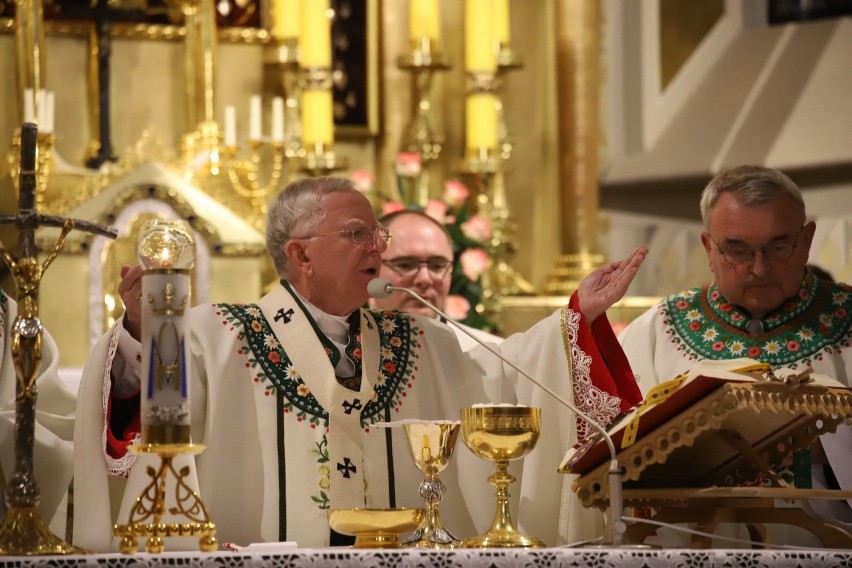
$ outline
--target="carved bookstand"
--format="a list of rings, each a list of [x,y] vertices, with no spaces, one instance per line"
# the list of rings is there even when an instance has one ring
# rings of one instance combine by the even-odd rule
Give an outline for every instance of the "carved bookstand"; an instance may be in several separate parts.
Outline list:
[[[775,472],[791,452],[807,448],[819,435],[834,432],[839,424],[852,421],[852,390],[805,384],[726,382],[645,431],[640,428],[636,442],[618,453],[619,462],[625,466],[624,485],[624,504],[653,507],[659,511],[653,519],[669,523],[694,522],[699,530],[712,534],[720,522],[745,522],[753,541],[766,542],[764,523],[786,524],[801,527],[815,534],[827,548],[852,548],[852,535],[841,527],[820,521],[798,508],[775,508],[775,499],[851,499],[852,491],[799,489],[789,486]],[[584,507],[606,508],[608,501],[606,477],[608,464],[604,463],[583,471],[568,466],[564,471],[583,474],[573,482],[573,488]],[[640,543],[656,527],[638,522],[627,529],[625,540]],[[711,539],[697,536],[692,542],[692,547],[710,547]],[[771,486],[744,486],[762,475]]]

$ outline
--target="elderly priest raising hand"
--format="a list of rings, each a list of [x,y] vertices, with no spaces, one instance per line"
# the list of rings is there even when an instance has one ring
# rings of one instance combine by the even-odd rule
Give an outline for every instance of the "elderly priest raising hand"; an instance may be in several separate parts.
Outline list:
[[[267,219],[267,248],[282,281],[257,303],[200,305],[192,309],[192,438],[208,448],[194,459],[200,491],[222,540],[245,544],[264,541],[294,541],[306,547],[343,543],[327,524],[329,508],[423,506],[417,488],[421,479],[399,430],[376,428],[378,422],[406,419],[459,419],[461,408],[486,401],[544,405],[540,445],[527,459],[518,492],[523,500],[519,525],[551,544],[556,544],[563,480],[556,472],[561,456],[576,439],[576,417],[482,348],[463,353],[452,331],[430,317],[364,309],[369,281],[378,276],[390,233],[378,223],[368,200],[348,180],[328,177],[301,179],[284,188],[270,206]],[[121,450],[138,432],[139,391],[138,357],[140,270],[127,270],[119,288],[128,311],[96,347],[86,368],[78,409],[75,543],[97,550],[115,550],[110,527],[118,521],[108,495],[107,475],[130,477],[118,496],[126,507],[142,490],[134,484],[134,456]],[[522,334],[508,337],[498,348],[503,355],[604,423],[640,399],[638,388],[602,314],[605,308],[623,295],[647,252],[640,248],[627,259],[599,269],[565,307]],[[485,481],[491,468],[460,448],[441,478],[452,496],[440,505],[445,526],[459,536],[470,536],[487,527],[493,515],[493,490]],[[587,305],[595,321],[587,323],[581,312]],[[569,374],[568,357],[574,358],[574,377]],[[600,350],[610,350],[605,367]]]

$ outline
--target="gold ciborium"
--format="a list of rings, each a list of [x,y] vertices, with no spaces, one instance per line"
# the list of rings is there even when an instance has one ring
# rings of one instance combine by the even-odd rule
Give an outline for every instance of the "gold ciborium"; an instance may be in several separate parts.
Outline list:
[[[477,456],[495,463],[495,473],[488,478],[489,484],[496,486],[496,510],[491,528],[483,534],[465,540],[462,546],[477,548],[522,548],[543,547],[544,543],[540,539],[525,535],[516,529],[510,515],[508,486],[517,479],[507,471],[509,461],[522,458],[535,448],[540,434],[540,409],[531,407],[484,405],[461,409],[462,438],[466,446]]]
[[[439,478],[439,473],[445,469],[453,454],[458,437],[460,425],[460,421],[404,422],[403,425],[409,449],[416,466],[427,477],[419,484],[419,494],[427,502],[427,512],[425,525],[416,531],[403,543],[407,546],[440,549],[457,548],[462,542],[442,526],[439,510],[439,504],[446,493],[446,488]]]
[[[332,529],[341,534],[355,536],[354,548],[400,548],[399,535],[414,531],[421,527],[426,517],[426,511],[422,509],[403,508],[399,509],[379,509],[356,508],[352,509],[333,509],[329,511],[328,516],[329,524]]]

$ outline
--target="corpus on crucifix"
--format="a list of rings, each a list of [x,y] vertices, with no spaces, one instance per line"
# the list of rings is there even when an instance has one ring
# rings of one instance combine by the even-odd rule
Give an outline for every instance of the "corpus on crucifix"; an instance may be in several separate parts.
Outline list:
[[[38,394],[36,380],[41,365],[44,330],[38,315],[38,291],[43,274],[63,248],[65,237],[71,230],[76,229],[112,238],[118,235],[114,229],[75,219],[39,214],[35,209],[37,130],[35,124],[25,123],[21,131],[20,189],[17,215],[0,215],[0,224],[14,224],[18,230],[18,253],[16,257],[0,243],[0,255],[8,266],[16,284],[19,310],[12,327],[10,342],[16,374],[15,439],[15,471],[6,489],[7,515],[0,528],[0,554],[15,555],[60,554],[81,553],[79,549],[53,535],[42,519],[37,507],[40,495],[34,472],[33,454],[36,402]],[[39,262],[34,232],[40,227],[61,227],[60,236],[43,261]]]

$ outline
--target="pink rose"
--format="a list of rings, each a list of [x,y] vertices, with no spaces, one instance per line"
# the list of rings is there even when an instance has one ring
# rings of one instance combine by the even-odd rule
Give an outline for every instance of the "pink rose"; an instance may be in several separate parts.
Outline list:
[[[350,176],[352,181],[358,191],[362,193],[368,193],[374,185],[375,179],[371,172],[367,170],[352,170]]]
[[[381,210],[383,216],[391,213],[405,209],[405,206],[401,203],[397,201],[388,201],[382,204],[382,212]]]
[[[405,177],[416,177],[421,173],[422,167],[421,155],[411,152],[403,152],[397,155],[395,166],[395,170],[398,175]]]
[[[442,224],[452,223],[454,219],[453,217],[447,215],[448,209],[446,204],[438,200],[430,199],[427,203],[423,211],[423,212]]]
[[[466,237],[478,241],[485,242],[491,239],[491,223],[485,217],[478,215],[474,215],[461,225],[462,232]]]
[[[470,191],[462,182],[455,180],[448,180],[444,182],[444,187],[442,200],[451,207],[458,207],[464,204],[470,195]]]
[[[461,295],[450,295],[447,297],[445,309],[448,315],[454,319],[459,320],[464,320],[468,315],[471,307],[469,301]]]
[[[482,275],[488,267],[490,263],[487,253],[482,248],[471,248],[466,250],[460,255],[459,260],[464,275],[470,280],[475,281]]]

